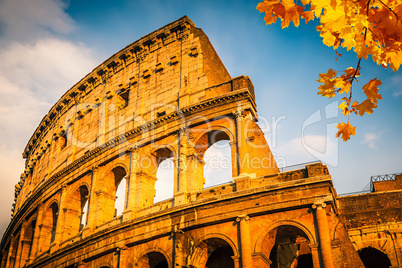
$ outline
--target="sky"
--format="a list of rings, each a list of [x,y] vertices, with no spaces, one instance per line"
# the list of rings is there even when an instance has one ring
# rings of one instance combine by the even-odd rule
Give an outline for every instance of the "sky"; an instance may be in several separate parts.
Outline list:
[[[14,195],[14,187],[24,169],[23,150],[40,121],[63,94],[84,76],[105,60],[129,44],[179,18],[186,15],[205,32],[232,77],[248,75],[254,84],[260,125],[280,167],[289,166],[320,160],[328,167],[338,194],[360,191],[370,182],[370,176],[402,172],[402,74],[376,65],[369,59],[362,62],[361,76],[353,88],[357,100],[363,100],[361,87],[372,78],[382,79],[383,84],[379,89],[383,97],[373,115],[351,116],[351,123],[356,126],[356,134],[346,143],[335,138],[335,124],[348,120],[338,111],[339,99],[327,99],[317,95],[318,74],[332,68],[338,72],[357,65],[356,55],[352,52],[339,51],[344,55],[335,62],[335,50],[323,45],[316,29],[317,22],[281,29],[280,25],[265,25],[262,13],[255,9],[259,1],[233,0],[196,0],[192,1],[178,0],[153,1],[105,0],[0,0],[0,168],[1,172],[0,179],[0,236],[9,223]]]

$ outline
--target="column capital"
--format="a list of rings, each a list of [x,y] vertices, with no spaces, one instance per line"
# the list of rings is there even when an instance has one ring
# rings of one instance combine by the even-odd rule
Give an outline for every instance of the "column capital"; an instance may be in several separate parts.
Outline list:
[[[99,166],[93,166],[91,169],[93,173],[101,172],[100,171],[100,170]]]
[[[247,215],[245,214],[243,215],[239,215],[236,219],[237,222],[241,222],[242,220],[245,221],[249,221],[250,219],[251,218]]]
[[[321,209],[322,209],[326,207],[327,206],[326,203],[325,203],[321,201],[316,201],[318,202],[315,202],[312,206],[313,209],[318,209],[316,210]]]

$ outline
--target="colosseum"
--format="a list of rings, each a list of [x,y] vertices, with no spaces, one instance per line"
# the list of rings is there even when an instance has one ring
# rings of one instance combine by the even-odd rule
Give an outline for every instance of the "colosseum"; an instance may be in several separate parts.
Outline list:
[[[326,166],[320,162],[311,163],[294,170],[279,169],[259,126],[253,84],[247,76],[231,77],[204,32],[185,16],[141,38],[110,57],[66,92],[44,117],[29,141],[23,153],[26,160],[25,169],[16,185],[12,219],[1,241],[1,267],[13,268],[26,267],[135,268],[184,268],[315,267],[336,268],[365,267],[402,267],[402,176],[398,174],[371,177],[371,191],[338,197]],[[213,144],[227,141],[231,159],[231,177],[228,183],[205,187],[205,153]],[[169,158],[174,165],[172,179],[167,185],[172,185],[172,198],[165,200],[155,200],[158,167]],[[123,207],[118,210],[118,199]]]

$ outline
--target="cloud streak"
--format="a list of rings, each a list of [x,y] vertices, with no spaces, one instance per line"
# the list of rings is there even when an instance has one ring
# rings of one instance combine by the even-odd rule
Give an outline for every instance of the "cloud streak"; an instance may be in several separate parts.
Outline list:
[[[96,62],[91,50],[83,44],[72,43],[62,36],[74,30],[74,22],[65,11],[66,5],[61,0],[40,0],[36,1],[22,0],[2,0],[0,4],[0,132],[0,169],[2,170],[0,195],[3,201],[0,210],[1,215],[8,215],[0,218],[0,235],[2,235],[9,222],[14,192],[14,186],[19,180],[20,175],[24,168],[24,161],[21,155],[26,144],[41,120],[53,105],[62,95],[66,91],[93,68]]]

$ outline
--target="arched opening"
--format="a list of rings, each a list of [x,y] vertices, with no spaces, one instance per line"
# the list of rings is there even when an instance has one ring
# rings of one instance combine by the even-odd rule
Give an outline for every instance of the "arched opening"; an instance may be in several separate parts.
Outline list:
[[[28,258],[30,257],[32,250],[33,243],[36,227],[36,220],[33,220],[30,225],[29,231],[26,234],[27,238],[28,236],[29,241],[29,245]]]
[[[121,215],[124,210],[126,206],[127,183],[126,176],[126,172],[124,168],[120,167],[117,167],[112,170],[112,172],[114,176],[114,192],[115,196],[114,207],[115,211],[114,213],[114,217]]]
[[[66,212],[67,221],[71,227],[71,235],[75,235],[83,229],[87,222],[87,213],[88,207],[89,191],[86,185],[82,185],[74,192],[66,205],[69,209]]]
[[[47,251],[50,247],[51,243],[55,240],[56,230],[58,218],[59,210],[58,204],[54,201],[48,208],[45,213],[43,223],[41,226],[40,231],[40,237],[44,238],[43,239],[39,239],[38,244],[39,253],[41,253]]]
[[[174,156],[172,151],[166,148],[162,148],[157,150],[152,154],[154,155],[157,169],[156,173],[155,192],[154,203],[169,199],[173,197],[174,189],[174,181],[175,165],[173,161]]]
[[[228,140],[220,140],[209,147],[206,151],[203,159],[205,163],[204,168],[204,173],[205,181],[204,188],[232,181],[232,166],[231,147]]]
[[[31,254],[32,247],[33,243],[34,235],[36,227],[36,220],[32,220],[32,221],[27,227],[25,231],[24,243],[22,245],[21,259],[21,263],[24,264],[26,260],[28,260]]]
[[[195,150],[197,158],[202,160],[203,168],[198,172],[205,178],[204,187],[208,187],[231,181],[233,175],[232,152],[230,142],[230,138],[227,133],[220,130],[215,130],[204,134],[197,142],[195,146]]]
[[[235,254],[233,249],[228,242],[220,238],[209,238],[200,243],[196,248],[192,260],[192,264],[194,267],[217,268],[233,268],[235,267],[233,258]]]
[[[281,225],[270,231],[265,240],[265,244],[264,246],[266,249],[271,248],[269,255],[269,258],[271,262],[270,268],[290,267],[307,268],[313,268],[312,256],[310,247],[308,246],[310,242],[306,234],[300,229],[291,225]]]
[[[5,267],[14,267],[15,265],[16,260],[17,256],[18,249],[20,237],[19,233],[15,238],[15,239],[12,244],[12,247],[10,248],[11,252],[11,254],[8,260],[8,266]]]
[[[80,220],[79,231],[83,231],[82,230],[85,226],[87,223],[88,202],[89,197],[89,193],[88,188],[84,185],[79,188],[80,196],[80,211],[79,216]]]
[[[358,251],[358,253],[363,263],[366,268],[387,268],[391,266],[391,262],[386,254],[380,251],[375,248],[370,247],[366,247]]]
[[[169,268],[169,265],[167,260],[163,254],[158,252],[150,252],[142,257],[137,264],[139,268]]]
[[[59,209],[57,203],[53,202],[50,208],[51,210],[51,236],[50,243],[51,243],[55,240],[56,230],[58,218]]]

